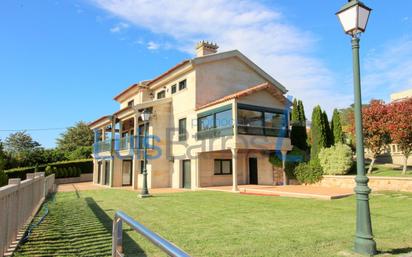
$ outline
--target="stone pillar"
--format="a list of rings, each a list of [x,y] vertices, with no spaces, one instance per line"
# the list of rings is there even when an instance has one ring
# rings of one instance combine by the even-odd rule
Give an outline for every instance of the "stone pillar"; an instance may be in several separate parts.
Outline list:
[[[111,118],[112,121],[111,126],[111,153],[110,168],[109,173],[110,171],[109,182],[109,186],[112,187],[113,187],[113,183],[115,167],[114,168],[115,156],[115,148],[116,144],[115,139],[115,133],[116,117],[114,114]]]
[[[238,188],[237,167],[237,161],[238,149],[234,148],[231,149],[232,153],[232,176],[233,180],[232,185],[232,191],[236,192],[239,191]]]
[[[287,182],[286,169],[286,160],[287,152],[286,150],[282,150],[281,152],[282,156],[282,163],[283,179],[283,185],[287,185],[288,180]]]

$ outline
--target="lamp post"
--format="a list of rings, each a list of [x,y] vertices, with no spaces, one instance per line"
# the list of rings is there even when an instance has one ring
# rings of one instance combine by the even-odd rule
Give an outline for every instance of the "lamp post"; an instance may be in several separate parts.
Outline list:
[[[371,9],[358,0],[350,0],[336,13],[345,32],[352,37],[353,68],[355,103],[355,108],[356,146],[357,168],[357,174],[355,179],[356,183],[355,191],[356,195],[356,232],[354,248],[355,252],[363,254],[372,255],[376,254],[376,243],[373,238],[370,212],[369,201],[369,195],[371,191],[368,185],[369,178],[365,175],[364,158],[364,149],[362,127],[362,111],[360,74],[359,57],[359,37],[360,33],[364,32],[366,28]]]
[[[149,193],[147,185],[147,124],[150,119],[151,113],[146,109],[145,108],[141,114],[141,118],[144,123],[144,139],[143,144],[144,152],[143,159],[144,157],[143,177],[143,183],[141,192],[139,196],[140,198],[144,198],[152,196]]]

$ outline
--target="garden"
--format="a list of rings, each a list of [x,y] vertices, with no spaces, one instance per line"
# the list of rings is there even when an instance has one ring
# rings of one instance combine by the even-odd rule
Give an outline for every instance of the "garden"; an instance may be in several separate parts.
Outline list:
[[[193,256],[211,257],[226,256],[305,256],[359,256],[352,252],[355,223],[354,217],[355,213],[354,196],[332,201],[276,197],[272,196],[258,196],[206,191],[159,194],[151,198],[139,199],[133,191],[115,189],[104,189],[100,190],[58,193],[48,201],[49,214],[39,226],[35,227],[29,240],[19,248],[15,256],[111,256],[111,237],[112,221],[115,211],[121,210],[186,251]],[[412,251],[411,225],[412,193],[385,192],[371,194],[371,204],[374,233],[381,256],[396,256]],[[125,256],[165,256],[145,239],[125,225],[123,234]]]

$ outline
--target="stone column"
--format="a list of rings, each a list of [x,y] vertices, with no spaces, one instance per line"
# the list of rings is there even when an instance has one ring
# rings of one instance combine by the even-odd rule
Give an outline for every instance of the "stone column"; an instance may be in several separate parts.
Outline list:
[[[139,134],[138,127],[138,114],[136,114],[134,118],[134,136],[132,140],[134,141],[133,146],[133,166],[132,173],[133,171],[132,178],[132,187],[133,189],[137,189],[138,187],[138,182],[137,180],[140,168],[140,154],[138,154],[138,138]]]
[[[234,148],[231,149],[232,155],[232,176],[233,180],[232,185],[232,191],[236,192],[239,191],[238,188],[237,167],[237,159],[238,149]]]
[[[287,182],[286,169],[286,161],[287,151],[283,150],[281,151],[282,157],[282,163],[283,179],[283,185],[287,185],[288,180]]]

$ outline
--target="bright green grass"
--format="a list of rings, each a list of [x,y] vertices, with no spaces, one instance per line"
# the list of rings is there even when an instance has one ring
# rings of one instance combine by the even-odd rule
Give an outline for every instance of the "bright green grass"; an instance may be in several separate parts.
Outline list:
[[[407,170],[405,175],[401,174],[402,172],[402,167],[396,168],[380,164],[375,164],[373,168],[371,176],[386,176],[405,177],[412,177],[412,171],[409,166],[409,170]],[[367,172],[368,166],[368,165],[367,164],[365,168]]]
[[[351,197],[330,201],[235,194],[220,192],[189,192],[159,195],[151,198],[139,199],[134,191],[108,189],[106,190],[85,191],[78,193],[57,193],[55,203],[50,203],[50,214],[41,226],[35,229],[31,238],[19,251],[15,256],[110,256],[111,240],[111,220],[116,210],[122,210],[152,230],[179,246],[193,256],[209,257],[230,256],[305,256],[358,256],[351,252],[355,225],[355,198]],[[385,193],[372,195],[371,204],[374,231],[379,250],[383,252],[382,256],[390,256],[412,251],[412,194],[404,193]],[[124,245],[127,256],[164,256],[145,239],[125,226]]]

